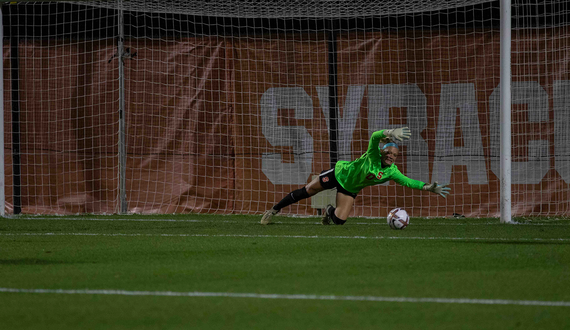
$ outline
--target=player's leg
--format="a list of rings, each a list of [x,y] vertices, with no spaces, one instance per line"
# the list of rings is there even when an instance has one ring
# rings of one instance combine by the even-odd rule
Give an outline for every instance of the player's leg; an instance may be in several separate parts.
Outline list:
[[[335,210],[334,215],[339,219],[343,221],[346,221],[352,209],[355,199],[354,197],[347,195],[344,194],[340,192],[337,192],[336,199],[337,206]]]
[[[271,217],[276,214],[280,212],[281,209],[285,207],[312,196],[316,194],[321,191],[326,190],[322,186],[318,176],[305,186],[301,188],[291,192],[284,197],[280,202],[275,205],[269,210],[265,212],[262,218],[260,223],[265,225],[271,223]]]
[[[327,190],[321,184],[321,177],[317,177],[314,179],[308,184],[305,187],[306,190],[309,195],[309,196],[313,196],[318,193],[324,190]]]
[[[354,205],[355,196],[350,195],[343,193],[339,191],[336,195],[336,208],[329,204],[326,209],[325,214],[322,219],[322,224],[327,225],[331,224],[331,222],[337,225],[343,225],[346,221],[352,209],[353,203]]]

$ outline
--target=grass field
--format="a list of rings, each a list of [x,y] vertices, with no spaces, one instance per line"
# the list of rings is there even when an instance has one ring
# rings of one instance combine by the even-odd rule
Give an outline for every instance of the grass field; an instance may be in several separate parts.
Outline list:
[[[345,226],[322,226],[317,218],[276,218],[277,224],[265,226],[258,225],[259,216],[173,215],[165,216],[130,216],[31,217],[0,220],[0,321],[3,329],[305,329],[570,329],[570,219],[531,218],[514,225],[500,224],[497,219],[412,219],[409,227],[401,231],[390,230],[383,219],[350,219]]]

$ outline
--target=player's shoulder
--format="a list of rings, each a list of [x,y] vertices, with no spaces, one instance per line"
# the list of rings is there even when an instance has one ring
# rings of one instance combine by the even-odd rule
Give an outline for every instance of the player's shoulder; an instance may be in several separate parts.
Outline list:
[[[394,163],[389,166],[383,169],[385,172],[394,173],[401,173],[399,169],[395,163]]]

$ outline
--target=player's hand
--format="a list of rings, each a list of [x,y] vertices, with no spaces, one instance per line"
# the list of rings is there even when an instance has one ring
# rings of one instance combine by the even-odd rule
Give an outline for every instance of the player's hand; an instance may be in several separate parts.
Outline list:
[[[451,193],[450,192],[451,188],[449,188],[447,184],[439,185],[437,181],[433,183],[424,185],[423,190],[429,191],[438,194],[443,197],[446,198],[446,196]]]
[[[384,130],[384,135],[393,139],[401,141],[409,139],[411,136],[411,130],[407,127],[401,127],[403,128],[398,128],[394,129]]]

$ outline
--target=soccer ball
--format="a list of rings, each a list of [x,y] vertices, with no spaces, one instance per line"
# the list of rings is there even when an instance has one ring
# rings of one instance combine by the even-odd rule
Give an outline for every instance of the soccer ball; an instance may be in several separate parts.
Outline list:
[[[404,209],[400,208],[397,208],[390,211],[387,217],[387,222],[391,229],[399,230],[403,229],[409,225],[409,217],[407,213]]]

